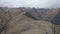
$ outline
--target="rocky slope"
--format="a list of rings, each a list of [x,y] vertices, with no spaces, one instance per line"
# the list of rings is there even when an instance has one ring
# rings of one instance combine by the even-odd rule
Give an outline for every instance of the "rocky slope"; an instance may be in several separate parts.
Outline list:
[[[3,33],[1,34],[6,34],[4,33],[9,34],[52,34],[53,33],[52,28],[52,23],[50,22],[55,16],[59,11],[58,9],[44,9],[38,8],[40,9],[30,8],[0,8],[0,18],[1,16],[0,20],[0,24],[2,23],[4,24],[0,25],[0,33],[1,32]],[[3,25],[3,26],[2,27],[2,25]]]

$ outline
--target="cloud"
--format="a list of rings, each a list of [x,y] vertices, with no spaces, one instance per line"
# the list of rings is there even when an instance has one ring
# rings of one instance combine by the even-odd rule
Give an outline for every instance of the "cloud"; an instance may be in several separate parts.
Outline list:
[[[14,7],[35,7],[38,8],[36,7],[43,8],[60,8],[60,0],[0,0],[0,7],[11,7],[9,8]]]

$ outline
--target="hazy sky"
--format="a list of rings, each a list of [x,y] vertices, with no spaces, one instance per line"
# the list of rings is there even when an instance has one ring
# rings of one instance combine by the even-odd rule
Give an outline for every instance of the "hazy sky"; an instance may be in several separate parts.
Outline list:
[[[60,8],[60,0],[0,0],[0,7],[11,7],[9,8],[14,7],[33,7],[46,8]]]

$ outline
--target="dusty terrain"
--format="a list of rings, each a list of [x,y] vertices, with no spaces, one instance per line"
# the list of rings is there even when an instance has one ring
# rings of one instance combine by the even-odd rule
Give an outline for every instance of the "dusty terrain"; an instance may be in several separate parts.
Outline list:
[[[0,30],[2,33],[1,34],[53,34],[52,27],[54,25],[50,22],[58,12],[58,10],[56,9],[48,10],[44,15],[44,12],[41,14],[44,17],[42,19],[39,19],[39,20],[35,20],[36,17],[39,16],[40,14],[38,15],[39,14],[34,12],[35,9],[34,10],[29,10],[25,12],[25,10],[22,10],[22,9],[8,9],[8,8],[6,8],[4,9],[4,8],[0,9],[0,16],[1,18],[0,18],[0,23],[4,23],[1,25],[0,26],[2,26],[2,27],[0,27]],[[33,16],[29,17],[25,15],[26,12],[31,11],[30,13]],[[32,18],[34,16],[34,18]],[[3,24],[4,26],[2,26]],[[3,29],[2,27],[4,27]],[[2,21],[2,20],[4,20]],[[57,11],[57,12],[56,12]],[[52,13],[51,12],[52,12]]]

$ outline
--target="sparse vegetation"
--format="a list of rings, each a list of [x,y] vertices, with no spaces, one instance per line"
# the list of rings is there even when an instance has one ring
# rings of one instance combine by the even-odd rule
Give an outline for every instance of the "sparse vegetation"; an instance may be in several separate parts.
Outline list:
[[[38,8],[4,8],[0,7],[0,33],[3,34],[53,34],[52,27],[53,24],[50,22],[56,15],[59,11],[59,9],[52,9]]]

